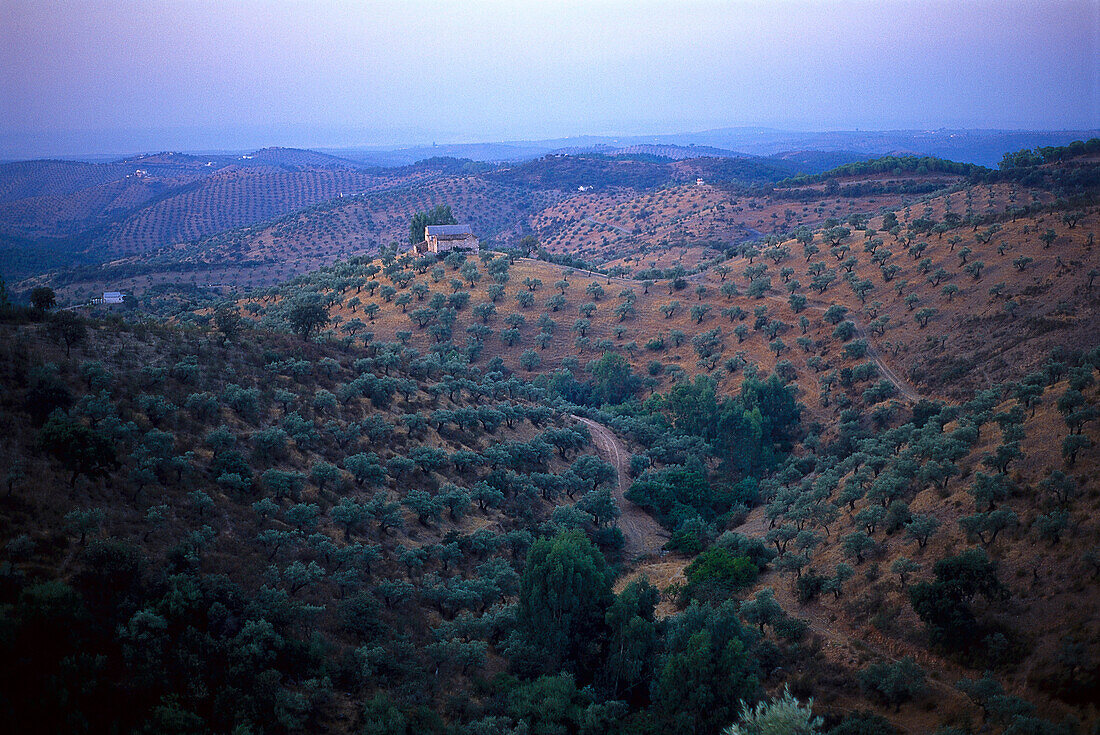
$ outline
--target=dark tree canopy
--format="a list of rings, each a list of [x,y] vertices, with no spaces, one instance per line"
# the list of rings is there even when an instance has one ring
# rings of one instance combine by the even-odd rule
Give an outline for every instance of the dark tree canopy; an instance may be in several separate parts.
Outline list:
[[[53,307],[56,303],[56,297],[53,289],[45,286],[40,286],[33,289],[30,296],[32,306],[39,312],[43,312]]]
[[[289,299],[286,309],[286,317],[294,332],[304,340],[309,340],[313,332],[328,323],[329,319],[328,309],[319,293],[313,292],[303,292]]]
[[[552,671],[563,667],[579,672],[591,671],[599,658],[605,625],[604,616],[613,599],[612,584],[614,576],[603,556],[582,532],[573,531],[550,538],[539,539],[531,548],[520,584],[518,622],[522,634],[530,645],[544,650],[546,666]]]
[[[410,233],[409,240],[410,244],[421,243],[425,238],[425,228],[430,225],[439,225],[458,224],[449,205],[440,204],[427,211],[418,212],[413,216],[410,226]]]
[[[39,442],[43,449],[50,453],[71,473],[70,485],[75,484],[77,478],[80,474],[92,477],[102,474],[117,463],[114,446],[108,438],[76,421],[61,412],[55,412],[39,432]]]

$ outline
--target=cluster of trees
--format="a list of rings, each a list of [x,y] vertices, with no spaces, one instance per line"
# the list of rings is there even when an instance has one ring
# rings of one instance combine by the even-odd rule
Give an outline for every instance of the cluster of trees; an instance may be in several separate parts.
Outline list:
[[[757,502],[759,479],[772,470],[791,448],[799,432],[801,410],[790,387],[774,375],[765,380],[746,378],[737,397],[718,397],[714,379],[700,375],[692,382],[682,381],[665,395],[655,394],[638,407],[621,411],[613,426],[649,449],[637,464],[640,472],[626,497],[653,512],[674,533],[697,520],[719,527]]]
[[[1000,170],[1006,170],[1031,167],[1046,163],[1053,163],[1093,154],[1100,150],[1100,138],[1093,138],[1086,141],[1074,141],[1064,146],[1055,146],[1039,147],[1035,149],[1023,149],[1018,151],[1005,153],[999,166]]]
[[[901,175],[907,173],[923,174],[938,173],[966,176],[986,171],[984,167],[973,164],[968,164],[927,156],[884,156],[877,159],[847,163],[820,174],[793,177],[778,183],[777,187],[791,187],[802,186],[843,177],[888,173]]]

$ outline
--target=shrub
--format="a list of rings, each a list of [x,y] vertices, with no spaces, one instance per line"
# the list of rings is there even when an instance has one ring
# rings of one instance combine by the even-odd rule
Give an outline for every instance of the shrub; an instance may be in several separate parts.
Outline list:
[[[734,556],[724,548],[716,547],[700,554],[684,571],[689,583],[684,588],[684,597],[700,599],[721,599],[754,583],[760,570],[745,556]]]

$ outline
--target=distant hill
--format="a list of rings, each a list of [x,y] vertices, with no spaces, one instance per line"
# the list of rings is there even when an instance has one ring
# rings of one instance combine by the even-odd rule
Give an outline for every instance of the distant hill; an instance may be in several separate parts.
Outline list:
[[[54,195],[65,196],[79,191],[123,178],[133,170],[122,162],[115,164],[95,164],[66,161],[34,160],[0,164],[0,202],[9,202],[33,197]]]
[[[722,129],[678,136],[662,136],[661,141],[733,148],[754,155],[769,156],[792,150],[847,151],[876,156],[896,151],[908,151],[918,155],[931,156],[994,167],[1006,152],[1040,146],[1063,145],[1072,141],[1096,137],[1100,130],[1038,131],[985,130],[863,131],[798,132],[752,129]]]
[[[139,254],[273,218],[341,196],[348,196],[423,178],[454,163],[383,169],[313,151],[281,148],[271,148],[237,156],[203,156],[169,152],[141,155],[109,163],[33,161],[0,164],[0,247],[18,247],[23,251],[18,261],[26,263],[27,246],[80,254],[83,261]],[[5,264],[8,275],[17,272],[10,257]]]
[[[820,173],[849,163],[874,158],[871,155],[854,151],[825,151],[804,150],[780,153],[769,157],[769,159],[790,167],[796,174],[811,174]]]
[[[325,168],[346,169],[362,169],[368,165],[363,162],[306,149],[268,147],[240,157],[243,165],[258,165],[262,164],[273,165],[291,169]]]
[[[369,165],[378,166],[403,166],[413,164],[423,160],[444,157],[463,159],[485,162],[507,162],[529,160],[550,153],[553,147],[537,144],[479,143],[404,147],[388,149],[363,149],[331,150],[327,152]]]
[[[1100,130],[1035,131],[1017,130],[954,130],[832,131],[814,132],[742,127],[657,135],[609,136],[579,136],[568,138],[487,143],[400,147],[396,146],[354,150],[329,150],[325,152],[374,165],[401,166],[434,156],[451,156],[489,162],[516,162],[534,159],[550,153],[601,153],[613,155],[618,151],[638,153],[642,151],[668,158],[694,157],[699,155],[772,157],[798,152],[840,153],[856,156],[876,157],[889,154],[931,156],[994,167],[1006,152],[1041,146],[1063,145],[1075,140],[1096,137]],[[695,148],[695,155],[679,155],[678,148]],[[823,163],[819,170],[855,160],[851,158],[828,165]],[[816,173],[808,158],[803,173]]]

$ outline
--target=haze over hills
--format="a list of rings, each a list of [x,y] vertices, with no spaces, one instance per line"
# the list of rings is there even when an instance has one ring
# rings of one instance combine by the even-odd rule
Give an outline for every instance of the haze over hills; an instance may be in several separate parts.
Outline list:
[[[1005,152],[1041,146],[1054,146],[1095,137],[1100,131],[1095,129],[1063,130],[956,129],[867,131],[863,130],[804,131],[757,127],[738,127],[655,135],[589,135],[561,138],[490,142],[453,142],[422,144],[354,145],[338,147],[315,147],[316,151],[347,161],[375,166],[402,166],[433,157],[454,157],[489,162],[510,162],[526,160],[552,153],[613,152],[638,146],[662,146],[668,149],[702,147],[712,149],[697,155],[771,156],[793,151],[851,152],[871,157],[894,153],[905,153],[934,156],[989,166],[996,166]],[[102,152],[89,155],[87,146],[74,148],[66,153],[24,150],[10,144],[0,148],[0,161],[15,161],[33,158],[109,162],[128,155]],[[196,155],[209,159],[245,155],[255,151],[249,147],[224,151],[204,150]],[[674,157],[682,157],[690,152],[676,151]],[[349,134],[348,138],[360,138],[359,134]]]
[[[440,155],[486,161],[515,161],[561,151],[576,152],[608,152],[642,145],[681,147],[704,146],[719,150],[704,155],[738,155],[771,156],[791,151],[849,151],[870,157],[898,153],[934,156],[993,167],[998,164],[1005,152],[1040,146],[1061,145],[1098,136],[1098,130],[1047,131],[948,129],[928,130],[803,132],[764,128],[725,128],[698,132],[647,136],[579,136],[574,138],[496,143],[447,144],[403,147],[328,149],[323,150],[379,165],[407,164],[431,156]]]
[[[1085,735],[1099,720],[1100,496],[1100,318],[1100,140],[1012,153],[997,170],[944,159],[808,151],[760,158],[651,143],[499,163],[436,157],[408,166],[375,167],[302,149],[267,149],[228,157],[158,153],[106,164],[44,161],[4,165],[0,201],[14,236],[0,263],[26,277],[0,292],[0,452],[7,492],[0,499],[0,618],[12,633],[0,638],[0,694],[10,722],[101,732],[312,731],[449,735],[548,733],[715,735],[744,717],[740,700],[823,719],[803,732],[843,735],[980,732]],[[480,238],[479,252],[411,252],[418,224],[468,223]],[[122,305],[96,296],[122,290]]]
[[[749,185],[775,182],[789,176],[814,173],[890,151],[955,151],[959,158],[999,159],[1013,142],[1045,143],[1065,140],[1069,133],[980,131],[794,133],[765,129],[726,129],[679,136],[657,136],[616,139],[587,137],[520,144],[484,144],[373,151],[316,151],[275,147],[237,154],[154,153],[105,162],[26,161],[0,164],[0,248],[7,278],[21,278],[63,264],[93,267],[120,259],[134,267],[135,259],[156,258],[162,270],[172,261],[195,261],[192,243],[311,207],[339,208],[339,198],[372,193],[406,199],[410,187],[441,177],[478,177],[518,188],[513,195],[522,197],[532,190],[559,192],[557,196],[572,195],[577,188],[595,186],[653,187],[692,180],[689,170],[710,183]],[[400,237],[398,231],[365,225],[333,253],[344,255],[376,249]],[[513,238],[528,231],[531,213],[523,208],[507,223],[499,218],[481,236]],[[599,158],[622,161],[609,179]],[[412,216],[406,205],[395,204],[402,216]],[[689,164],[691,160],[710,161],[704,165]]]
[[[0,33],[0,724],[23,735],[1100,735],[1100,67],[1100,0],[560,0],[548,3],[501,0],[2,0]]]

